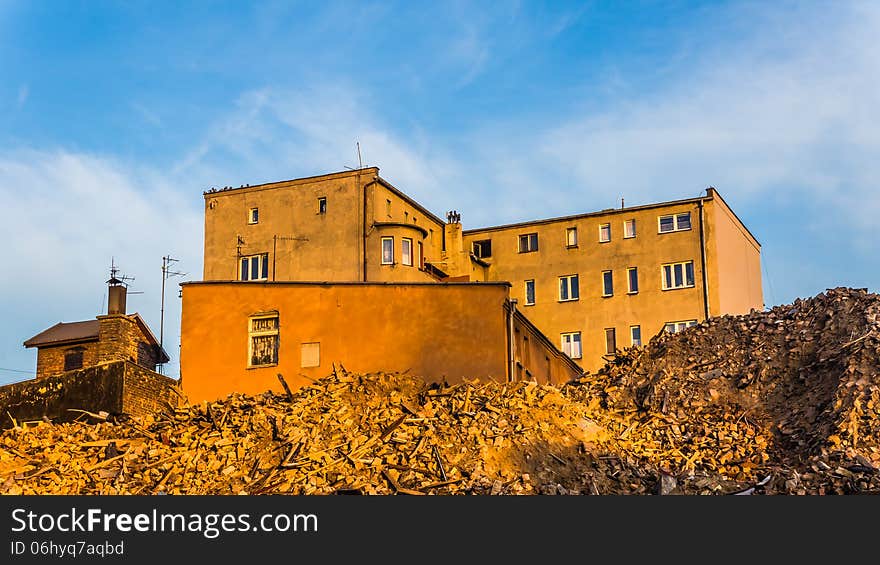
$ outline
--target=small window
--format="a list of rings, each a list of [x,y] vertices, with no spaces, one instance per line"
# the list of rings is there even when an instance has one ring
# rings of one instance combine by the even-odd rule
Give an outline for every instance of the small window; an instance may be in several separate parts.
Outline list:
[[[312,367],[316,367],[320,366],[320,343],[318,342],[301,343],[301,367],[305,368]]]
[[[535,305],[535,280],[525,280],[525,305]]]
[[[690,212],[678,213],[680,214],[661,216],[659,218],[659,232],[662,233],[690,230],[691,226]]]
[[[474,256],[481,258],[486,258],[491,257],[492,254],[491,239],[486,240],[474,241],[472,245]]]
[[[390,199],[386,199],[386,215],[389,217],[393,216],[392,215],[392,202]]]
[[[609,223],[599,225],[599,242],[609,242],[611,239],[611,224]]]
[[[326,214],[327,208],[327,198],[325,197],[319,197],[318,200],[318,214]]]
[[[687,262],[664,264],[662,267],[662,289],[665,290],[694,287],[694,266],[692,260]]]
[[[409,215],[408,211],[404,211],[404,223],[407,223],[409,219]]]
[[[574,301],[579,299],[579,288],[578,275],[571,275],[559,277],[559,301]]]
[[[639,289],[638,284],[638,272],[637,267],[632,267],[627,269],[628,287],[628,294],[634,294],[638,293]]]
[[[390,265],[394,263],[394,244],[393,237],[381,237],[382,251],[382,256],[381,263],[384,265]]]
[[[628,220],[624,221],[624,238],[632,238],[636,237],[636,221],[637,220],[633,219]]]
[[[639,325],[630,326],[631,341],[631,345],[638,347],[642,345],[641,330]]]
[[[248,216],[248,224],[257,224],[259,221],[259,208],[250,208]]]
[[[68,371],[80,369],[83,367],[84,348],[80,347],[76,347],[66,351],[64,357],[64,371]]]
[[[420,240],[417,244],[417,250],[418,268],[424,271],[425,265],[424,255],[423,248],[423,244]]]
[[[577,359],[582,357],[581,336],[581,332],[572,332],[570,333],[562,333],[561,335],[562,351],[572,359]]]
[[[248,366],[253,367],[277,365],[278,361],[279,329],[279,319],[277,314],[269,316],[254,316],[249,319],[249,361]]]
[[[531,233],[529,234],[523,234],[519,236],[519,253],[533,252],[538,250],[538,237],[537,233]]]
[[[577,227],[566,228],[566,246],[570,248],[577,247],[578,243],[577,232]]]
[[[239,280],[244,281],[267,280],[269,267],[268,257],[268,253],[241,257],[239,269]]]
[[[608,297],[613,296],[613,275],[612,271],[608,270],[602,272],[603,287],[603,292],[602,297]]]
[[[664,330],[670,333],[676,333],[684,330],[685,329],[696,325],[697,321],[694,319],[692,320],[678,321],[666,323],[664,326]]]
[[[402,263],[407,266],[413,266],[412,243],[412,239],[408,238],[402,238],[401,243]]]
[[[607,328],[604,330],[605,334],[605,351],[607,355],[613,355],[616,351],[617,348],[616,343],[616,332],[615,328]]]

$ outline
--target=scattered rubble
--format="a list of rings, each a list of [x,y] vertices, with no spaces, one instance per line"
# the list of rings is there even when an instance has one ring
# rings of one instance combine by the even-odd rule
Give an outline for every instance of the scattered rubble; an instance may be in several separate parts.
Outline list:
[[[0,434],[0,493],[191,494],[736,494],[827,494],[880,493],[880,296],[861,290],[840,288],[764,312],[714,318],[679,333],[657,335],[644,347],[620,352],[599,372],[559,388],[529,383],[468,382],[452,386],[425,384],[420,378],[404,374],[352,374],[340,367],[311,386],[286,394],[232,395],[221,401],[174,408],[147,418],[99,418],[83,412],[83,421],[63,424],[23,423]]]

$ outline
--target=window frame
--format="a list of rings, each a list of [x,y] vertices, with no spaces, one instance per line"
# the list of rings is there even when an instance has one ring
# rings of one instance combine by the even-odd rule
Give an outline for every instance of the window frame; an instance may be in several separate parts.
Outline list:
[[[382,265],[394,265],[394,236],[382,236],[381,239],[381,257],[380,257]],[[390,242],[390,261],[386,261],[385,246],[386,242]]]
[[[474,255],[479,258],[491,258],[492,252],[491,238],[489,239],[476,240],[472,242],[471,250]],[[484,254],[484,250],[488,250],[488,253]],[[479,249],[479,252],[476,251]]]
[[[688,231],[692,229],[691,213],[689,210],[684,212],[679,212],[658,216],[658,234],[663,234],[684,231]],[[666,218],[672,218],[673,223],[672,225],[672,229],[663,231],[662,226],[662,220]],[[688,227],[684,228],[680,227],[680,222],[679,218],[682,216],[687,216],[688,220]]]
[[[412,238],[401,238],[401,263],[406,266],[413,266],[414,263],[413,258],[413,242]],[[406,251],[407,247],[409,248],[408,261],[407,260],[407,253]]]
[[[615,355],[617,351],[616,336],[616,328],[613,327],[609,328],[604,328],[605,344],[605,355]],[[613,349],[609,352],[609,343],[613,344]],[[612,338],[609,342],[609,335]]]
[[[565,236],[566,248],[578,248],[578,230],[576,226],[566,228]]]
[[[633,295],[639,293],[638,271],[638,267],[629,267],[625,270],[627,271],[627,278],[628,290],[627,294]],[[635,285],[633,285],[633,279],[632,274],[635,273]],[[635,288],[632,287],[635,286]]]
[[[536,301],[535,293],[536,295],[535,283],[535,279],[528,279],[524,281],[524,306],[531,306],[535,305]],[[532,299],[530,303],[529,299],[529,288],[531,282]]]
[[[694,326],[698,324],[698,321],[695,319],[691,319],[687,320],[681,320],[669,322],[664,323],[663,330],[669,333],[678,333],[684,330]],[[671,331],[669,328],[671,325],[673,328]],[[678,327],[679,325],[683,325],[683,327]]]
[[[254,225],[259,223],[259,207],[250,207],[248,213],[248,222],[247,220],[248,225]]]
[[[560,341],[561,345],[560,350],[571,359],[583,359],[583,345],[582,336],[580,331],[576,331],[574,332],[564,332],[560,334]],[[578,355],[572,355],[573,351],[572,350],[575,343],[577,343],[578,351]],[[566,352],[566,344],[569,350],[570,351]],[[569,338],[567,343],[565,338]]]
[[[526,253],[537,252],[539,248],[538,237],[538,232],[531,232],[523,234],[518,234],[518,253]],[[534,242],[534,248],[530,247],[533,240]],[[523,241],[527,243],[524,250]]]
[[[559,283],[558,292],[558,302],[570,302],[579,301],[579,275],[575,273],[570,275],[558,276]],[[564,284],[568,294],[568,298],[562,298],[563,283]],[[571,284],[573,279],[575,284]]]
[[[327,211],[327,196],[318,197],[318,215],[325,215]]]
[[[599,225],[599,240],[598,238],[599,243],[605,243],[610,242],[612,238],[612,234],[611,223],[604,223]],[[607,239],[603,239],[603,229],[607,227]]]
[[[668,263],[661,264],[661,290],[665,291],[670,290],[676,290],[692,288],[696,288],[696,276],[694,260]],[[681,266],[681,273],[682,285],[675,285],[675,267]],[[668,266],[670,269],[670,282],[673,283],[671,287],[667,285],[666,270]],[[690,265],[691,277],[691,283],[687,284],[688,279],[687,275],[688,265]]]
[[[76,346],[68,348],[64,351],[63,362],[63,372],[72,371],[82,369],[84,365],[84,359],[85,347],[81,346]],[[74,359],[78,360],[78,364],[68,363]]]
[[[269,281],[269,267],[268,262],[269,252],[250,255],[241,255],[238,259],[238,280],[243,282],[260,281]],[[259,259],[258,270],[262,276],[256,277],[252,277],[253,269],[253,259]],[[243,278],[244,271],[241,265],[247,260],[247,278]]]
[[[623,225],[623,239],[628,239],[635,238],[637,234],[637,224],[635,218],[630,218],[632,219],[624,220]],[[632,235],[628,235],[627,228],[628,224],[632,226]]]
[[[280,354],[280,315],[276,312],[266,313],[255,314],[248,317],[248,347],[247,368],[260,368],[276,366],[279,364]],[[268,363],[262,363],[254,364],[254,337],[275,336],[274,342],[273,361]],[[261,320],[270,320],[275,319],[275,324],[274,328],[266,330],[254,330],[254,321]]]
[[[418,266],[419,270],[425,270],[424,247],[422,241],[416,241],[417,248],[417,252]]]
[[[641,329],[640,325],[630,325],[630,336],[631,346],[636,347],[641,347],[643,343],[641,333]],[[637,330],[639,335],[637,341],[634,334],[634,333]],[[635,342],[638,341],[638,343]]]
[[[602,270],[602,298],[612,297],[614,295],[613,286],[614,288],[613,279],[613,270]],[[607,286],[610,286],[610,292],[609,294]],[[608,275],[608,278],[606,282],[606,275]]]

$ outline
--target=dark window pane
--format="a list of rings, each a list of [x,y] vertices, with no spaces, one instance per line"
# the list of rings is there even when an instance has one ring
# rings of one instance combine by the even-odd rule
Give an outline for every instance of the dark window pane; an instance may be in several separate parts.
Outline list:
[[[570,278],[571,284],[571,299],[579,299],[579,284],[577,275]]]
[[[252,257],[251,262],[250,279],[255,280],[259,278],[259,257]]]
[[[679,287],[683,285],[683,278],[682,265],[677,263],[674,267],[674,286]]]
[[[694,286],[694,267],[692,262],[690,262],[685,265],[686,273],[686,284],[690,286]]]
[[[684,213],[677,216],[677,221],[678,225],[677,227],[679,230],[690,229],[691,225],[690,218],[690,213]]]
[[[613,281],[611,272],[603,272],[603,295],[613,295]]]
[[[268,254],[264,254],[263,256],[262,254],[262,273],[261,273],[263,278],[267,278],[268,276]]]
[[[565,278],[560,278],[560,300],[568,300],[568,289],[567,282]]]
[[[673,216],[660,217],[660,231],[663,232],[673,231],[674,227],[674,220]]]
[[[638,280],[637,269],[629,269],[629,287],[630,292],[638,292]]]
[[[240,280],[244,281],[248,280],[248,259],[244,257],[241,261],[240,276]]]

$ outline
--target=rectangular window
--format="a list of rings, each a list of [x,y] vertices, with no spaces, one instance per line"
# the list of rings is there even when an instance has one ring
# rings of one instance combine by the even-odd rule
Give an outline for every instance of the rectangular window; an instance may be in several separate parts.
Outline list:
[[[636,221],[637,220],[633,219],[628,220],[624,221],[624,238],[632,238],[636,237]]]
[[[616,345],[616,333],[615,328],[607,328],[604,330],[605,334],[605,351],[607,355],[611,355],[615,353],[617,348]]]
[[[390,199],[386,199],[386,215],[389,217],[393,216],[392,215],[392,203]]]
[[[691,228],[690,211],[673,215],[660,216],[658,220],[659,224],[659,232],[662,233],[690,230]]]
[[[676,333],[682,331],[687,328],[696,325],[698,321],[694,320],[690,320],[670,322],[665,324],[664,330],[670,333]]]
[[[641,334],[641,330],[639,325],[630,326],[631,340],[631,346],[641,346],[642,344]]]
[[[572,332],[570,333],[562,333],[561,335],[562,351],[572,359],[577,359],[582,357],[581,336],[581,332]]]
[[[326,214],[327,208],[327,198],[325,197],[319,197],[318,200],[318,214]]]
[[[570,248],[573,247],[577,247],[578,243],[577,234],[577,227],[566,228],[566,246]]]
[[[423,244],[420,240],[417,244],[417,250],[418,268],[423,270],[425,266],[424,261]]]
[[[480,258],[486,258],[491,257],[492,252],[491,243],[491,239],[486,240],[474,241],[472,246],[474,255]]]
[[[535,305],[535,280],[525,280],[525,305]]]
[[[241,257],[239,273],[239,280],[243,281],[268,280],[268,253]]]
[[[559,301],[573,301],[579,299],[579,290],[578,275],[571,275],[559,277]]]
[[[308,343],[301,343],[301,367],[305,368],[310,367],[316,367],[320,366],[320,342],[310,342]]]
[[[538,237],[537,233],[531,233],[529,234],[524,234],[519,236],[519,253],[533,252],[538,250]]]
[[[664,290],[694,287],[694,266],[693,261],[665,264],[662,267],[662,289]]]
[[[636,267],[632,267],[627,269],[628,286],[628,294],[635,294],[639,292],[638,283],[638,272]]]
[[[80,369],[83,367],[84,347],[75,347],[66,351],[64,357],[64,371],[68,371]]]
[[[278,364],[279,322],[278,314],[267,316],[254,316],[249,319],[249,361],[248,366],[253,367],[273,365]]]
[[[394,246],[393,237],[381,237],[382,251],[382,257],[381,262],[384,266],[384,264],[390,265],[394,263]]]
[[[413,265],[412,246],[412,239],[408,238],[402,238],[401,245],[402,258],[402,262],[404,265],[411,266]]]
[[[603,282],[603,292],[602,297],[608,297],[613,296],[613,276],[612,271],[608,270],[602,272]]]
[[[248,215],[248,224],[257,224],[259,220],[259,212],[258,208],[250,208]]]
[[[599,225],[599,242],[609,242],[611,239],[611,224],[609,223]]]

